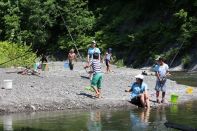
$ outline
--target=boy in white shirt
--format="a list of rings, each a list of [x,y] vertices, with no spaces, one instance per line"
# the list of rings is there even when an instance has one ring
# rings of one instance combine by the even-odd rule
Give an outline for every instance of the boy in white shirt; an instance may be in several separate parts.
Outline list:
[[[159,94],[161,90],[162,93],[162,98],[161,102],[164,103],[165,101],[166,85],[167,76],[169,75],[169,66],[165,63],[164,62],[163,58],[159,57],[161,58],[156,59],[159,65],[159,66],[156,71],[156,77],[157,77],[155,89],[156,91],[156,99],[158,103],[160,103],[159,98]]]

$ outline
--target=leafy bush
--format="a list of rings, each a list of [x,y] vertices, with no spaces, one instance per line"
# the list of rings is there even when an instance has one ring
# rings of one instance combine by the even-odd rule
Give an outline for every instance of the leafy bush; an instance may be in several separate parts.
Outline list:
[[[124,67],[124,63],[123,59],[120,59],[116,61],[115,64],[118,68],[123,67]]]
[[[15,44],[16,43],[12,43],[5,41],[4,42],[0,42],[0,67],[7,67],[16,66],[14,67],[19,66],[24,66],[31,67],[33,65],[34,61],[36,58],[36,54],[31,51],[31,46]]]
[[[189,55],[185,55],[187,56],[184,56],[182,60],[183,68],[188,68],[191,62],[191,57]]]

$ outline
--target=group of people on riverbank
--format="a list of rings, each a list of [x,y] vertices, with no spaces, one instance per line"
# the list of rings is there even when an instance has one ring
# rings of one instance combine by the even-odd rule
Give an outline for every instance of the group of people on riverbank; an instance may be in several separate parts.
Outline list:
[[[96,41],[92,41],[91,47],[88,49],[87,58],[87,63],[84,68],[91,68],[91,71],[89,72],[90,76],[89,77],[91,81],[91,86],[94,90],[97,98],[101,98],[101,92],[102,82],[103,76],[101,68],[101,51],[96,46]],[[144,81],[144,76],[141,74],[135,75],[136,81],[131,84],[130,89],[124,91],[127,92],[131,92],[130,96],[131,102],[132,103],[142,107],[149,108],[150,106],[149,101],[148,86]],[[156,83],[155,89],[156,91],[156,102],[159,103],[165,103],[166,85],[167,76],[169,75],[169,68],[162,57],[158,57],[156,60],[156,64],[154,68],[155,73],[157,78]],[[110,66],[110,62],[112,58],[112,50],[113,49],[109,48],[106,53],[103,60],[103,64],[105,61],[106,67],[106,73],[112,72],[111,71]],[[70,69],[72,70],[73,68],[73,60],[76,59],[76,54],[74,53],[74,49],[71,49],[68,55]],[[159,95],[161,91],[162,93],[162,98],[160,102]]]

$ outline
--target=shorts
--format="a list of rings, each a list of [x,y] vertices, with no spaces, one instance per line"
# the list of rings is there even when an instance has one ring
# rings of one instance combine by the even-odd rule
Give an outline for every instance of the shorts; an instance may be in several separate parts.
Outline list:
[[[141,101],[140,100],[140,96],[136,96],[131,99],[131,103],[140,107],[142,107]]]
[[[74,65],[72,60],[69,60],[69,66],[70,70],[73,70],[73,67]]]
[[[103,76],[103,74],[101,73],[98,73],[94,74],[92,79],[91,82],[91,86],[96,87],[100,89],[101,89],[102,82]]]
[[[166,79],[164,79],[161,81],[157,80],[156,83],[155,90],[158,91],[166,92]]]
[[[106,59],[105,61],[107,68],[109,66],[110,60]]]

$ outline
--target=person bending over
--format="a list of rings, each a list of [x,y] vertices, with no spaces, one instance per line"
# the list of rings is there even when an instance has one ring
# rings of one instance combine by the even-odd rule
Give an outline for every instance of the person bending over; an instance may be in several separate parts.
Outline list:
[[[148,88],[146,83],[143,82],[144,76],[140,74],[136,76],[135,75],[136,80],[137,81],[131,84],[131,88],[129,90],[125,90],[125,92],[131,92],[130,99],[131,97],[131,103],[135,104],[136,105],[141,106],[145,108],[147,107],[148,108],[150,107],[149,100],[148,91],[147,93],[147,88]]]

